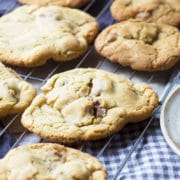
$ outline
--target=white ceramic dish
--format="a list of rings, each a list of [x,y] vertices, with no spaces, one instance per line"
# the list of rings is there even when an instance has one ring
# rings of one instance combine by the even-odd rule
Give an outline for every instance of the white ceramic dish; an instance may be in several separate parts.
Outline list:
[[[162,107],[160,118],[160,122],[162,133],[164,137],[168,144],[176,154],[180,156],[180,85],[179,85],[174,88],[174,89],[168,96]]]

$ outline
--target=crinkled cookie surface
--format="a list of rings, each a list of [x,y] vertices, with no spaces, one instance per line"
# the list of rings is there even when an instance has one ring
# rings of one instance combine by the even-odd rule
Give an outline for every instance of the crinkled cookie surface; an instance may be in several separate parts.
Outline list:
[[[92,0],[17,0],[20,2],[24,4],[36,4],[41,6],[54,5],[58,6],[73,7],[80,7],[84,5],[90,1]]]
[[[35,5],[23,6],[16,9],[12,12],[0,18],[0,61],[11,64],[28,67],[39,66],[45,64],[47,60],[51,58],[57,61],[64,61],[71,60],[78,57],[83,54],[86,50],[89,43],[93,40],[96,35],[98,31],[98,24],[95,19],[91,16],[84,12],[79,10],[62,7],[55,6],[39,7]]]
[[[117,75],[100,70],[90,68],[86,69],[80,68],[55,75],[47,81],[47,82],[42,88],[42,93],[36,97],[29,108],[24,112],[21,121],[24,127],[44,138],[57,141],[68,143],[80,141],[100,139],[120,130],[123,126],[129,122],[137,122],[148,118],[157,105],[158,101],[157,94],[147,85],[142,83],[138,84],[133,84],[132,82]]]
[[[134,18],[147,21],[150,22],[154,22],[163,23],[175,26],[179,26],[180,24],[180,1],[178,0],[115,0],[112,5],[111,8],[111,13],[114,18],[119,21],[126,20],[130,18]]]
[[[19,77],[19,75],[9,68],[6,68],[1,62],[0,65],[0,117],[17,113],[24,111],[25,109],[31,102],[35,96],[36,95],[36,91],[34,87],[30,84],[25,81]]]
[[[81,151],[70,148],[65,147],[61,145],[48,143],[46,144],[36,144],[29,146],[25,146],[19,147],[10,151],[4,158],[0,160],[0,179],[3,180],[63,180],[106,180],[106,171],[104,167],[100,163],[97,159],[93,157],[86,153],[81,152]]]
[[[110,26],[101,32],[96,39],[95,44],[96,49],[98,53],[105,57],[114,62],[118,62],[120,64],[124,66],[130,66],[132,69],[144,71],[150,71],[165,70],[171,68],[175,63],[179,61],[180,57],[180,33],[178,29],[174,27],[168,25],[155,23],[149,23],[137,20],[132,19],[130,20],[124,21]]]

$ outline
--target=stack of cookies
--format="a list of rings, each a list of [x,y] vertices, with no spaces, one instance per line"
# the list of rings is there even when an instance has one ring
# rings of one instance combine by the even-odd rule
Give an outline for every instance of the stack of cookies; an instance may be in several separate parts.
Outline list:
[[[120,130],[128,123],[133,123],[145,120],[150,116],[158,104],[158,99],[157,95],[151,87],[144,83],[136,83],[112,73],[101,70],[90,68],[79,68],[56,74],[47,81],[45,85],[41,88],[42,92],[35,97],[36,92],[33,86],[24,81],[13,71],[0,64],[0,85],[3,90],[0,94],[0,116],[4,116],[24,111],[21,120],[22,125],[27,129],[43,138],[53,141],[67,144],[104,138]],[[80,10],[68,8],[69,7],[79,7],[90,1],[86,0],[56,0],[52,1],[48,0],[18,0],[23,3],[27,4],[0,18],[0,61],[8,64],[25,67],[36,67],[44,64],[50,59],[57,61],[67,61],[72,60],[84,54],[87,49],[89,44],[94,40],[99,30],[99,26],[95,18]],[[151,71],[164,70],[173,66],[180,59],[180,31],[176,28],[180,23],[180,3],[176,0],[115,0],[111,7],[111,12],[113,17],[120,22],[108,27],[99,34],[95,41],[95,48],[99,54],[114,62],[117,62],[123,66],[129,66],[133,69],[143,71]],[[105,180],[107,177],[107,172],[97,159],[85,153],[56,144],[46,143],[48,144],[39,144],[23,147],[10,151],[4,159],[0,160],[0,179],[69,179],[67,180],[80,179]],[[15,167],[10,163],[17,160],[19,163]]]

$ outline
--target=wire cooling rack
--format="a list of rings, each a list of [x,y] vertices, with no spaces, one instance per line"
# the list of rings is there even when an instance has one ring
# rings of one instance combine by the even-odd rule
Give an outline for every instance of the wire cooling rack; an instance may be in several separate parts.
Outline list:
[[[59,63],[52,61],[47,62],[47,64],[43,66],[34,68],[25,68],[11,67],[18,72],[23,79],[35,85],[35,86],[39,92],[40,88],[53,74],[58,73],[75,68],[84,67],[92,67],[109,71],[128,78],[135,82],[145,82],[151,85],[156,92],[158,93],[160,101],[158,108],[153,112],[152,116],[149,120],[135,124],[128,125],[121,131],[105,139],[92,142],[81,142],[72,146],[90,154],[91,154],[97,157],[104,165],[107,169],[108,173],[108,179],[118,179],[119,175],[123,172],[123,168],[125,167],[132,155],[138,153],[137,148],[139,144],[143,139],[153,121],[157,121],[159,118],[159,113],[162,105],[166,97],[175,84],[180,82],[180,64],[178,64],[173,68],[164,72],[156,72],[152,73],[144,72],[137,72],[113,63],[98,55],[95,51],[93,45],[91,45],[85,54],[78,59],[68,62]],[[0,132],[0,137],[4,136],[7,133],[11,134],[15,139],[15,141],[11,147],[11,149],[20,145],[29,144],[40,142],[48,142],[35,135],[30,133],[23,128],[19,121],[22,114],[17,114],[17,115],[0,119],[0,124],[3,128]],[[114,21],[107,12],[112,1],[106,0],[93,0],[82,9],[95,17],[101,24],[101,30],[108,25],[114,23]],[[0,0],[0,15],[4,15],[20,5],[19,3],[14,0]],[[107,17],[107,21],[104,20],[106,15]]]

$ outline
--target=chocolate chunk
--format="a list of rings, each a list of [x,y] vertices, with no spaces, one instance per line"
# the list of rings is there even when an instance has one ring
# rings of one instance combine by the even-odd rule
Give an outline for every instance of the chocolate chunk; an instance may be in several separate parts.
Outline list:
[[[91,78],[88,84],[88,85],[91,89],[93,87],[93,83]]]
[[[93,103],[94,107],[93,112],[94,112],[94,116],[97,117],[103,117],[105,115],[106,111],[106,109],[102,107],[101,106],[99,102],[100,101],[97,101]]]

